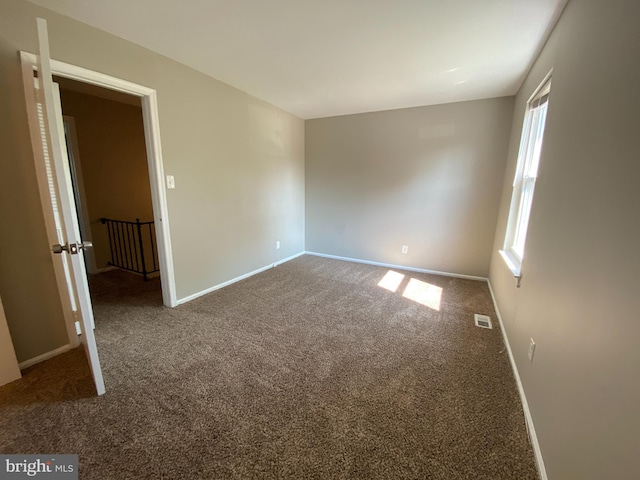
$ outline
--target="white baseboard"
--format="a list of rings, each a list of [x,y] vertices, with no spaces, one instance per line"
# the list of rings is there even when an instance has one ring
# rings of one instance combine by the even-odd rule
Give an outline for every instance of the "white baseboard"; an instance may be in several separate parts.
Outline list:
[[[504,341],[508,354],[520,396],[523,408],[527,430],[529,435],[539,475],[541,480],[548,480],[545,466],[530,410],[528,404],[526,396],[508,338],[508,337],[498,306],[492,287],[490,280],[487,280],[494,307],[502,332]]]
[[[466,279],[482,281],[487,281],[486,277],[473,276],[432,270],[385,263],[339,256],[308,251],[303,253],[310,255],[334,259],[352,262],[397,269],[416,272],[452,277]]]
[[[298,253],[284,259],[280,260],[273,264],[274,267],[285,263],[301,256],[305,254],[307,252],[303,251]]]
[[[72,349],[71,345],[68,344],[51,351],[50,351],[27,360],[18,364],[21,371],[43,361],[47,360],[56,356]]]
[[[306,252],[301,252],[299,253],[263,267],[239,276],[227,281],[183,298],[177,301],[177,305],[183,304],[202,296],[225,287],[232,284],[245,279],[262,272],[287,262],[304,254]]]

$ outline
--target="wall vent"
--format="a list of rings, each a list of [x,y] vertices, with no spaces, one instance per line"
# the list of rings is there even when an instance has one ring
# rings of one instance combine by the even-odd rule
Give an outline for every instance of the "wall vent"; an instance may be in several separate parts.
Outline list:
[[[475,314],[474,317],[475,321],[475,325],[482,328],[492,329],[492,324],[491,319],[490,317],[485,315]]]

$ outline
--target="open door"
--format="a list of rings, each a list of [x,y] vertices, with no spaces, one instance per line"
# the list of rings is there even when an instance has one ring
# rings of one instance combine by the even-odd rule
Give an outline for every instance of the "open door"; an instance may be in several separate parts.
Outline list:
[[[36,160],[44,164],[37,166],[39,171],[46,172],[49,182],[45,191],[41,188],[41,195],[47,196],[51,206],[45,209],[45,217],[54,218],[57,243],[51,245],[55,264],[62,264],[62,268],[56,267],[56,276],[65,275],[67,278],[58,278],[58,288],[68,290],[60,293],[62,298],[66,297],[64,303],[71,306],[75,317],[79,322],[84,345],[98,395],[106,393],[93,328],[93,313],[89,291],[84,259],[84,250],[92,245],[88,242],[82,242],[79,227],[65,142],[62,112],[58,87],[52,80],[46,19],[37,18],[39,48],[37,65],[38,73],[38,87],[35,96],[40,107],[43,121],[40,126],[40,142],[44,151],[43,155],[36,155]]]

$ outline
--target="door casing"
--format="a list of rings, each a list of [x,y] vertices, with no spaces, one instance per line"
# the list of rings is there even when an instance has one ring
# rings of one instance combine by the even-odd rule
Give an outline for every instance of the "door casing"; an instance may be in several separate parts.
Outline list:
[[[162,290],[163,304],[168,307],[177,307],[177,299],[169,223],[160,138],[159,121],[156,90],[114,77],[63,62],[51,59],[51,70],[54,75],[140,97],[142,108],[147,156],[159,261]],[[33,73],[37,68],[37,60],[36,55],[21,50],[20,54],[25,91],[33,86]],[[66,320],[74,325],[73,329],[67,328],[72,346],[77,343],[74,317]],[[44,219],[49,223],[54,219]],[[65,317],[69,317],[69,312],[65,312]]]

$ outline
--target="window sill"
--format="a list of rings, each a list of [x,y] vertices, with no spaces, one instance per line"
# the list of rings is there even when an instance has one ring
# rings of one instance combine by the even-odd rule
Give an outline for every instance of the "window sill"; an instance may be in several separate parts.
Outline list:
[[[503,250],[498,251],[508,268],[516,279],[518,288],[520,287],[521,271],[521,261],[510,252]]]

